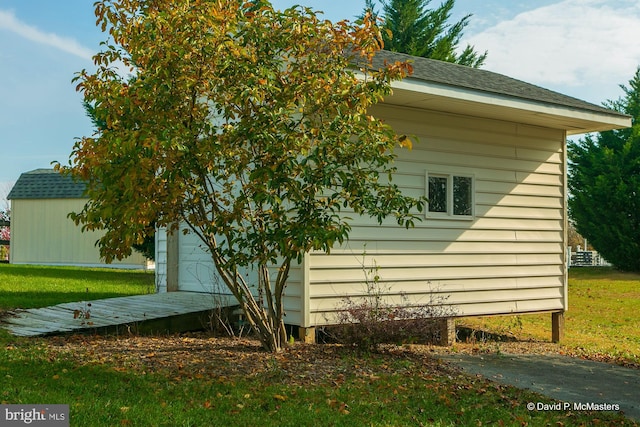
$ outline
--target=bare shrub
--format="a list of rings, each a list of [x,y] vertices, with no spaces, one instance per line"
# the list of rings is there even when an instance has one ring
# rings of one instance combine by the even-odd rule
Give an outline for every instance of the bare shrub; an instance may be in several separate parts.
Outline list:
[[[361,264],[365,277],[366,294],[362,297],[354,298],[348,296],[343,299],[343,304],[337,314],[337,325],[324,329],[330,339],[344,344],[351,345],[370,350],[378,350],[381,344],[400,344],[420,342],[440,342],[441,332],[439,321],[455,315],[455,309],[445,304],[448,297],[437,295],[437,289],[430,289],[428,301],[415,305],[410,305],[410,298],[403,292],[392,292],[392,285],[383,286],[380,280],[379,267],[375,262],[372,267],[365,267],[364,258]],[[391,296],[400,297],[400,304],[389,303],[387,298]],[[431,288],[431,284],[427,281],[427,285]]]

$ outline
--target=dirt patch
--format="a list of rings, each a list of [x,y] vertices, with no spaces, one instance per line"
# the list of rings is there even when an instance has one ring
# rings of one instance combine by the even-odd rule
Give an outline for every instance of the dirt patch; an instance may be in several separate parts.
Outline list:
[[[75,360],[80,364],[90,363],[115,365],[115,370],[135,370],[139,372],[165,373],[169,378],[200,378],[213,375],[218,378],[237,380],[255,377],[271,378],[291,384],[305,385],[326,381],[338,381],[348,375],[370,375],[368,364],[351,363],[358,360],[360,353],[356,350],[333,344],[315,345],[296,343],[277,355],[264,351],[257,340],[242,338],[214,337],[203,332],[171,336],[155,337],[143,336],[121,337],[107,337],[82,335],[42,338],[47,344],[52,357],[63,356]],[[430,371],[446,369],[439,360],[428,356],[429,351],[418,352],[410,347],[388,346],[377,356],[384,360],[389,358],[389,370],[391,365],[391,359],[399,356],[410,359],[422,369]]]
[[[173,375],[199,375],[213,371],[222,376],[235,377],[254,375],[276,370],[294,382],[304,382],[330,378],[341,373],[344,366],[334,361],[356,351],[337,344],[308,345],[297,342],[278,355],[265,352],[258,341],[250,338],[233,338],[213,336],[204,332],[166,336],[145,336],[113,337],[78,335],[41,338],[53,353],[58,353],[77,359],[79,363],[113,363],[124,369],[134,368],[144,371],[163,371]],[[608,363],[640,369],[640,365],[605,355],[584,354],[579,350],[568,350],[560,345],[548,342],[524,341],[483,342],[457,343],[450,347],[421,344],[413,344],[400,346],[390,345],[382,348],[383,357],[408,357],[441,369],[436,359],[444,355],[499,355],[503,354],[560,355]]]

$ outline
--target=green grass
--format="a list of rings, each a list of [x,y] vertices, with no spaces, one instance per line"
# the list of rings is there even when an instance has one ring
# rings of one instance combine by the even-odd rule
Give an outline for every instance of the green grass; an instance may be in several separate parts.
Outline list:
[[[526,402],[552,402],[548,399],[532,393],[496,384],[425,363],[424,359],[400,354],[362,354],[341,348],[332,362],[332,369],[341,375],[298,382],[296,372],[285,372],[281,366],[289,359],[298,359],[296,350],[277,359],[273,367],[258,372],[246,371],[234,376],[221,376],[214,362],[195,373],[187,366],[180,369],[144,369],[140,366],[93,360],[89,354],[62,354],[51,349],[46,340],[32,340],[28,344],[23,341],[0,352],[0,374],[4,378],[0,401],[17,404],[40,402],[70,404],[73,426],[218,426],[390,426],[427,425],[444,426],[465,425],[592,425],[595,417],[605,425],[635,425],[621,417],[603,413],[593,414],[565,412],[533,412],[526,410]],[[229,357],[241,357],[241,353],[230,353]]]
[[[640,274],[619,272],[611,268],[581,268],[571,268],[569,275],[569,308],[565,315],[565,335],[561,345],[568,353],[577,354],[593,358],[640,364]],[[524,315],[516,317],[487,317],[471,319],[465,319],[462,323],[472,328],[497,333],[508,333],[522,340],[551,341],[551,320],[549,314],[544,315]]]
[[[606,413],[545,412],[527,411],[527,402],[551,402],[539,395],[464,375],[440,365],[427,356],[400,348],[381,354],[360,353],[338,346],[314,346],[296,345],[283,354],[273,356],[230,340],[219,340],[216,349],[207,347],[214,340],[206,336],[126,337],[88,337],[16,338],[0,332],[0,403],[25,404],[69,404],[72,426],[188,426],[231,425],[254,426],[403,426],[414,425],[444,426],[465,425],[594,425],[596,419],[603,425],[636,425],[620,416]],[[5,309],[32,307],[92,297],[116,296],[147,292],[152,281],[151,274],[132,272],[0,265],[0,302]],[[587,301],[594,288],[592,284],[585,289]]]
[[[153,272],[130,270],[94,269],[82,269],[70,267],[59,267],[0,264],[0,311],[18,308],[38,308],[61,303],[133,295],[154,292],[154,276]]]

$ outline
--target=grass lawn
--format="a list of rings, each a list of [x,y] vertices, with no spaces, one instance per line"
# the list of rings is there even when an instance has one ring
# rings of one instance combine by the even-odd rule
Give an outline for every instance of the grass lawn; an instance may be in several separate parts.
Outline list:
[[[154,273],[150,271],[99,269],[82,269],[70,267],[58,267],[4,264],[0,262],[0,311],[15,308],[37,308],[67,302],[80,301],[150,293],[155,292]]]
[[[580,268],[571,269],[569,275],[569,308],[565,315],[565,336],[561,346],[566,353],[601,360],[640,365],[640,274],[618,272],[610,268]],[[485,331],[513,336],[521,341],[549,342],[551,338],[551,320],[549,314],[500,317],[489,317],[466,319],[460,323],[474,330]],[[476,338],[482,335],[475,333]]]
[[[380,353],[370,354],[335,345],[294,345],[278,356],[262,352],[256,340],[217,338],[204,333],[163,336],[122,336],[118,337],[78,336],[39,338],[15,338],[2,331],[0,337],[0,402],[16,404],[60,403],[71,406],[71,426],[209,426],[218,425],[261,426],[455,426],[505,425],[510,426],[636,425],[617,414],[551,411],[545,412],[527,411],[527,402],[552,402],[538,395],[462,374],[436,362],[427,346],[389,347]],[[36,306],[88,298],[147,292],[150,283],[145,273],[23,267],[0,265],[0,301],[4,309]],[[15,286],[5,285],[10,280]]]

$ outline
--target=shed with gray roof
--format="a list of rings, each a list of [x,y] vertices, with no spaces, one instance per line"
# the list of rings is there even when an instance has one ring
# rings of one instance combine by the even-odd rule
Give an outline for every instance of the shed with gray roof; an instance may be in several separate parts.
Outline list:
[[[21,174],[7,197],[11,202],[11,232],[10,263],[21,264],[62,265],[70,265],[94,267],[141,268],[146,267],[146,259],[137,253],[124,260],[108,265],[101,260],[96,243],[101,236],[99,232],[83,232],[81,226],[77,226],[69,217],[69,213],[81,210],[88,199],[84,195],[86,183],[75,181],[69,176],[63,175],[52,169],[38,169]]]

